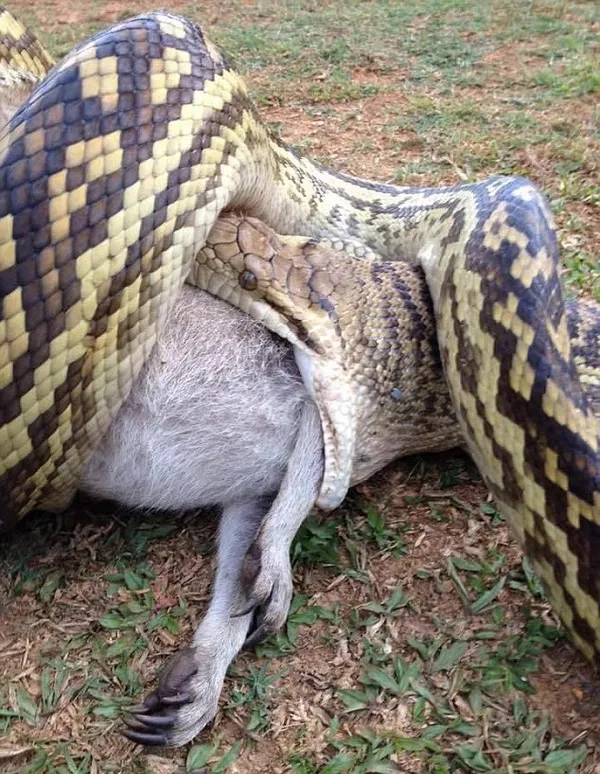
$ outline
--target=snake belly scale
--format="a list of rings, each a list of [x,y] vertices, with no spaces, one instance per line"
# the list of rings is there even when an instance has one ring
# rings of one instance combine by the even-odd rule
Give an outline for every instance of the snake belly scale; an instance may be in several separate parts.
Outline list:
[[[58,511],[69,502],[84,465],[124,399],[154,343],[180,286],[187,279],[247,309],[294,343],[302,372],[322,414],[326,457],[320,504],[334,508],[351,483],[398,453],[455,443],[461,436],[545,584],[554,606],[581,651],[597,661],[600,653],[600,517],[597,421],[592,394],[598,379],[597,310],[589,312],[595,334],[586,335],[586,311],[567,315],[560,287],[557,240],[546,202],[533,185],[519,178],[495,178],[476,184],[440,189],[399,188],[360,180],[324,169],[287,148],[261,124],[242,81],[195,24],[169,13],[154,13],[121,22],[80,45],[49,73],[12,119],[0,139],[0,490],[7,507],[4,528],[37,506]],[[379,407],[390,398],[405,412],[426,416],[425,395],[445,421],[437,441],[418,438],[385,450],[391,434],[368,435],[377,414],[368,415],[369,396],[382,386]],[[388,332],[410,324],[410,308],[431,328],[399,388],[405,356],[383,329],[364,329],[388,311]],[[227,209],[261,218],[257,238],[234,223],[218,222],[216,237],[209,232]],[[245,240],[258,238],[258,246],[236,259]],[[363,309],[364,326],[353,326],[353,310]],[[274,231],[297,236],[279,240]]]

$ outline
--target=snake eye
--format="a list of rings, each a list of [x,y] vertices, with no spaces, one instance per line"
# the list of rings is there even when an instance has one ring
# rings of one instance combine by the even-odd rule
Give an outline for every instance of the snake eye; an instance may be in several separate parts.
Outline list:
[[[246,270],[240,274],[238,280],[240,286],[244,289],[249,290],[253,290],[257,288],[258,281],[255,275],[250,271]]]

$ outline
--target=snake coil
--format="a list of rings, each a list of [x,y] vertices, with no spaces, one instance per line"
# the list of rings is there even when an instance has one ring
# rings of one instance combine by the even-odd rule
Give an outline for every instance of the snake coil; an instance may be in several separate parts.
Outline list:
[[[534,186],[523,179],[497,177],[480,183],[446,188],[401,188],[357,179],[325,169],[287,148],[261,124],[244,84],[196,24],[170,13],[151,13],[120,22],[80,45],[47,75],[13,117],[0,138],[0,488],[4,506],[0,526],[6,528],[35,507],[58,511],[69,503],[83,467],[128,394],[186,278],[254,314],[294,344],[303,376],[319,407],[324,427],[326,464],[320,504],[334,508],[351,483],[398,454],[437,445],[426,434],[440,432],[439,446],[464,438],[488,486],[544,581],[554,606],[583,654],[600,659],[600,479],[598,463],[598,309],[581,305],[568,317],[560,286],[557,238],[546,202]],[[4,44],[18,69],[23,47]],[[51,61],[41,50],[34,64],[45,72]],[[414,435],[397,435],[412,415]]]

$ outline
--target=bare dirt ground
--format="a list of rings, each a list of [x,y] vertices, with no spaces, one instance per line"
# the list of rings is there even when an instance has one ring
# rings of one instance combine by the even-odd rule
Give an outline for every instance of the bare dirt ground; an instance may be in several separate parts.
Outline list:
[[[600,678],[557,633],[554,618],[470,463],[458,452],[454,455],[400,461],[358,489],[344,507],[326,519],[318,514],[297,545],[296,588],[298,604],[282,637],[240,657],[227,684],[216,720],[190,750],[147,753],[118,736],[120,708],[150,685],[162,659],[189,640],[209,596],[214,521],[202,515],[152,517],[127,514],[115,507],[81,502],[62,519],[31,518],[0,545],[0,772],[177,772],[206,759],[214,772],[322,774],[384,772],[600,772]],[[162,5],[200,20],[223,45],[237,43],[253,62],[246,75],[264,117],[289,143],[335,167],[365,177],[408,184],[443,184],[502,171],[528,175],[547,191],[557,218],[570,290],[598,298],[598,268],[593,254],[600,240],[597,86],[586,59],[572,61],[564,51],[584,52],[598,28],[586,3],[533,3],[528,22],[511,3],[483,4],[498,21],[472,20],[461,3],[430,2],[411,19],[401,60],[388,62],[368,40],[356,63],[342,48],[345,33],[334,28],[335,15],[346,7],[334,2],[292,4],[241,2],[169,2]],[[150,8],[138,0],[76,4],[62,0],[21,0],[11,5],[59,56],[92,30]],[[289,58],[272,61],[245,29],[289,30],[280,19],[300,24],[306,10],[340,45],[307,68],[289,32]],[[351,2],[347,8],[370,14],[373,4]],[[455,40],[446,64],[436,48]],[[414,42],[431,33],[431,46],[420,50]],[[472,65],[468,54],[475,45],[480,54]],[[456,26],[437,29],[455,14]],[[465,67],[454,70],[457,56],[465,57]]]

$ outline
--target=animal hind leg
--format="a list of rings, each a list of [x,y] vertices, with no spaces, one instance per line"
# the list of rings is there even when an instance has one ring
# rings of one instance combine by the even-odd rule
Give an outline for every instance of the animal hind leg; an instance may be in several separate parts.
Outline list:
[[[216,572],[212,597],[206,614],[196,630],[192,645],[176,652],[169,660],[161,672],[156,690],[147,696],[141,705],[134,709],[126,720],[128,728],[123,732],[126,737],[137,743],[148,745],[182,745],[197,735],[214,717],[228,666],[242,648],[252,621],[252,613],[234,617],[231,612],[244,603],[245,595],[240,585],[240,576],[245,554],[255,537],[268,505],[263,498],[228,504],[224,509],[219,528]]]
[[[323,445],[320,418],[316,407],[312,402],[304,405],[296,444],[290,458],[282,485],[245,557],[242,570],[242,587],[246,589],[246,605],[241,610],[241,615],[251,610],[255,614],[244,645],[247,649],[279,630],[286,620],[293,592],[290,558],[290,547],[295,534],[317,500],[323,476]]]
[[[192,645],[175,653],[161,673],[157,689],[130,713],[124,733],[132,741],[147,745],[182,745],[194,738],[214,717],[228,666],[243,647],[257,642],[278,629],[285,621],[293,592],[289,550],[294,534],[315,503],[321,483],[323,463],[322,439],[318,412],[314,404],[308,403],[303,407],[297,439],[279,492],[269,508],[264,498],[232,504],[224,509],[219,530],[216,574],[213,593],[208,611],[196,631]]]

